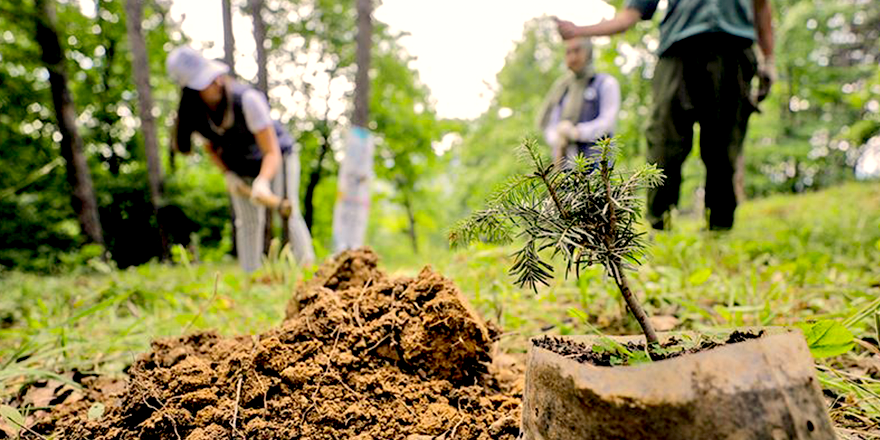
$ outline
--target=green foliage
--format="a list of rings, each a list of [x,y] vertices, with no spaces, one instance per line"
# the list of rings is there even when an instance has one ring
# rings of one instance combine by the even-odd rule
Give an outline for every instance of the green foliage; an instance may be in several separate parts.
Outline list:
[[[537,149],[535,142],[526,140],[523,144],[524,155],[530,166],[530,173],[514,177],[491,197],[486,207],[460,223],[450,232],[450,242],[455,246],[462,246],[478,240],[507,243],[517,237],[524,241],[522,248],[516,252],[511,274],[516,275],[518,284],[537,290],[537,284],[547,285],[554,267],[542,258],[540,252],[550,248],[554,256],[560,255],[566,263],[566,273],[581,271],[596,262],[604,265],[611,274],[620,261],[638,262],[644,245],[634,227],[641,215],[641,198],[638,192],[662,182],[662,174],[653,166],[647,165],[633,172],[614,172],[615,157],[611,141],[607,140],[600,142],[601,154],[590,158],[579,157],[573,169],[564,170],[546,160]]]
[[[813,356],[820,359],[829,357],[838,356],[848,352],[854,347],[854,337],[852,333],[839,322],[830,320],[823,320],[813,323],[809,323],[799,324],[798,327],[803,331],[808,345]]]

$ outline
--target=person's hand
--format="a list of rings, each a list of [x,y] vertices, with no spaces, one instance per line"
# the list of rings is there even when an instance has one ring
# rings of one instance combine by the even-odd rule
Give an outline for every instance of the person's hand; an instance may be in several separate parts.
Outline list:
[[[224,172],[224,178],[226,185],[227,191],[232,194],[243,195],[246,191],[244,188],[245,185],[241,178],[233,172],[228,170]]]
[[[567,20],[556,19],[557,29],[561,36],[564,40],[568,40],[574,38],[578,36],[577,32],[579,27],[572,22]]]
[[[754,94],[754,103],[761,103],[768,95],[773,84],[777,77],[774,59],[773,58],[761,57],[759,60],[756,75],[759,81],[757,90]]]
[[[253,182],[251,186],[251,200],[258,202],[261,200],[265,200],[270,199],[274,196],[269,186],[269,181],[266,179],[261,177],[257,177]]]
[[[576,127],[573,123],[567,120],[564,120],[559,122],[556,126],[556,132],[560,139],[564,139],[566,144],[570,142],[577,142],[579,138],[579,132]]]

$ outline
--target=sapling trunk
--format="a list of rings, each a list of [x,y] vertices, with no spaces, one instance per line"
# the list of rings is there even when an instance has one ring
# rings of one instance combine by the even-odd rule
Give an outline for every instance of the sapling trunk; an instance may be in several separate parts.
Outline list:
[[[650,346],[654,344],[659,344],[659,340],[653,327],[646,313],[638,300],[630,289],[625,274],[621,269],[621,264],[619,260],[611,261],[611,271],[617,285],[631,312],[636,319],[642,330],[646,338],[650,353]]]
[[[638,300],[629,288],[628,282],[622,267],[622,263],[619,257],[614,254],[614,246],[617,221],[615,203],[612,197],[610,169],[606,149],[601,162],[601,174],[605,186],[609,225],[605,237],[606,251],[611,255],[608,259],[608,269],[615,281],[631,312],[639,324],[646,338],[648,348],[653,344],[659,344],[659,341],[646,313]]]

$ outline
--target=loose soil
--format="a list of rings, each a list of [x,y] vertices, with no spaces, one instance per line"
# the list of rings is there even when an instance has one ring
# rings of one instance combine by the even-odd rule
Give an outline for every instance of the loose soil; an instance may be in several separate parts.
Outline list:
[[[551,336],[544,336],[533,340],[535,346],[549,350],[562,356],[583,363],[599,366],[617,366],[629,364],[628,360],[617,352],[598,348],[593,344],[587,344]],[[756,333],[737,331],[731,333],[726,340],[703,339],[696,344],[692,343],[687,343],[681,339],[673,337],[661,344],[661,349],[653,354],[652,359],[656,361],[673,358],[687,354],[697,353],[725,345],[763,337],[763,330]],[[645,343],[630,342],[622,345],[625,349],[633,353],[645,353]]]
[[[490,354],[495,331],[486,326],[451,282],[427,267],[415,278],[391,278],[377,268],[377,256],[370,250],[348,252],[325,264],[311,280],[299,286],[288,306],[285,323],[261,335],[225,338],[211,331],[155,341],[150,352],[139,356],[129,370],[128,384],[112,393],[90,390],[82,399],[61,405],[33,427],[34,431],[66,439],[173,439],[186,440],[233,439],[399,439],[410,440],[493,439],[514,440],[518,434],[523,373],[493,364]],[[102,416],[89,418],[88,413],[96,401],[106,406]]]

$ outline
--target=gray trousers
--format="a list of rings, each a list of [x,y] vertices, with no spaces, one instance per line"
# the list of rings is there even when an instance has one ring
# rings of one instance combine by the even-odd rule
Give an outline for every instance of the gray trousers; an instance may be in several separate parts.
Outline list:
[[[289,233],[291,249],[296,260],[300,266],[307,266],[315,263],[315,255],[310,234],[302,217],[299,206],[299,184],[300,170],[298,153],[292,152],[283,156],[282,165],[270,184],[273,193],[290,201],[292,209],[291,214],[286,220]],[[237,251],[240,264],[246,272],[252,272],[261,266],[264,243],[264,234],[267,208],[254,202],[247,197],[232,193],[231,198],[235,216],[235,226]],[[247,179],[249,185],[253,179]]]

